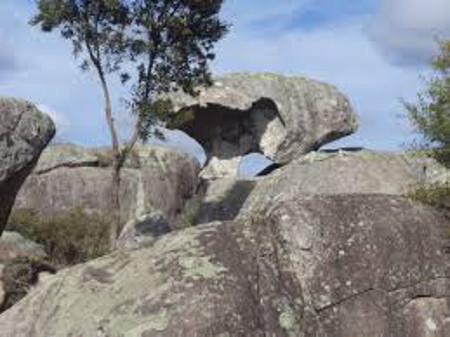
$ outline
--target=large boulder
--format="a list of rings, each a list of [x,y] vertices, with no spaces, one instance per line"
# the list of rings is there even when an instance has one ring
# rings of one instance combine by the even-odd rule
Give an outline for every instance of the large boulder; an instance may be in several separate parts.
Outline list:
[[[106,148],[88,149],[70,145],[59,145],[47,148],[43,153],[36,168],[25,182],[17,197],[14,207],[15,210],[26,209],[45,214],[53,213],[57,214],[80,207],[86,212],[108,217],[111,213],[111,182],[112,176],[110,151]],[[120,212],[123,223],[155,211],[162,211],[169,221],[173,221],[182,210],[186,201],[196,192],[199,168],[195,159],[181,152],[161,146],[152,145],[136,146],[121,173],[121,188],[120,192],[121,208]]]
[[[250,218],[243,217],[234,222],[213,223],[164,235],[152,247],[136,251],[119,252],[92,262],[61,271],[0,317],[3,337],[75,336],[142,337],[155,336],[251,336],[348,337],[373,336],[444,337],[450,335],[450,267],[448,231],[450,220],[431,208],[415,204],[396,196],[366,195],[293,196],[286,195],[274,199]]]
[[[241,212],[254,213],[257,208],[270,202],[275,197],[282,194],[289,195],[314,194],[375,194],[406,195],[415,187],[421,184],[450,181],[449,176],[449,170],[443,167],[433,160],[407,153],[384,152],[359,149],[343,149],[317,152],[312,152],[278,169],[266,176],[257,178],[256,186],[246,201]]]
[[[0,236],[3,231],[18,191],[29,174],[35,165],[42,151],[47,145],[53,137],[55,133],[55,126],[51,119],[46,115],[37,110],[35,106],[28,102],[9,98],[0,98]]]
[[[284,164],[310,151],[319,149],[323,145],[353,133],[357,128],[357,117],[346,97],[333,86],[301,77],[291,77],[272,74],[233,74],[216,78],[212,87],[200,91],[199,97],[194,98],[179,91],[170,95],[175,107],[174,124],[199,142],[204,146],[209,161],[213,161],[215,168],[211,171],[217,171],[223,176],[235,176],[239,157],[252,152],[259,152],[278,163]],[[218,164],[223,161],[223,168]]]

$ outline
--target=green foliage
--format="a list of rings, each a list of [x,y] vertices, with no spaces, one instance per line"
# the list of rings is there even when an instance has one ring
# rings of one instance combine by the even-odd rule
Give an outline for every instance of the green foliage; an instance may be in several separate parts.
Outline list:
[[[432,206],[444,212],[447,217],[450,217],[450,184],[435,183],[433,184],[423,184],[415,187],[408,193],[407,197],[417,202]],[[444,236],[450,238],[450,227],[444,228]]]
[[[408,118],[417,131],[424,138],[420,146],[428,149],[433,157],[446,164],[450,163],[450,41],[440,42],[440,51],[438,55],[432,59],[431,65],[434,71],[434,75],[426,81],[426,89],[422,92],[418,94],[418,99],[417,103],[404,103],[407,113]]]
[[[60,32],[62,37],[72,42],[74,55],[79,57],[85,49],[87,53],[82,61],[81,68],[86,71],[92,62],[97,68],[100,64],[102,71],[113,72],[119,70],[126,48],[125,29],[131,22],[128,9],[124,1],[118,0],[37,0],[37,14],[31,19],[30,24],[39,26],[45,32],[51,32],[57,28]]]
[[[162,94],[181,89],[188,94],[195,95],[197,87],[211,84],[209,64],[215,57],[213,50],[215,44],[227,33],[228,26],[218,18],[224,0],[37,0],[37,13],[31,21],[32,25],[38,26],[45,32],[60,31],[62,37],[72,42],[75,56],[83,55],[81,67],[86,70],[93,64],[101,79],[106,73],[115,72],[129,89],[129,97],[125,98],[127,108],[138,117],[137,129],[141,140],[146,140],[157,131],[156,125],[158,121],[164,121],[172,108],[170,102],[160,99]],[[102,78],[103,86],[107,87],[106,80]],[[105,96],[109,96],[109,90],[105,89]],[[126,67],[122,67],[124,61],[128,62]]]
[[[412,200],[416,201],[433,206],[441,208],[450,210],[450,184],[440,184],[436,183],[434,184],[426,184],[415,187],[410,191],[408,195]]]
[[[15,231],[36,242],[43,245],[49,257],[51,263],[57,266],[66,266],[81,263],[101,256],[109,252],[109,231],[110,221],[99,216],[87,214],[80,207],[72,210],[53,215],[43,215],[27,210],[17,210],[12,213],[7,227],[8,230]]]

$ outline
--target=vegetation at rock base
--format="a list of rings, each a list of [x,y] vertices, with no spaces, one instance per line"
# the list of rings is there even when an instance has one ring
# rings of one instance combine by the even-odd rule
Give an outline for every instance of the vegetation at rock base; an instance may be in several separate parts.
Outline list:
[[[45,250],[48,255],[50,263],[58,267],[62,267],[76,264],[88,261],[104,255],[109,252],[109,240],[108,233],[111,220],[106,219],[97,215],[87,214],[81,208],[78,208],[57,214],[49,215],[38,214],[29,210],[15,210],[11,215],[7,228],[9,230],[18,232],[28,238],[44,246]]]
[[[111,202],[115,220],[111,223],[110,236],[110,243],[113,248],[119,233],[120,220],[120,172],[131,150],[139,139],[146,141],[151,135],[162,136],[161,132],[155,126],[160,121],[165,119],[172,110],[172,104],[169,100],[161,98],[163,94],[180,89],[193,96],[197,95],[196,88],[202,85],[212,85],[209,63],[215,58],[214,45],[226,34],[228,27],[219,17],[223,0],[59,0],[37,0],[37,12],[31,21],[32,25],[38,26],[43,32],[59,31],[62,37],[72,43],[75,57],[82,57],[81,69],[86,70],[92,68],[100,81],[104,103],[104,113],[111,137],[111,148],[113,156],[113,168]],[[110,75],[117,75],[128,91],[128,96],[123,98],[126,109],[137,117],[133,134],[125,146],[121,148],[115,117],[109,81]]]
[[[424,184],[413,187],[407,195],[413,200],[420,202],[440,208],[450,210],[450,184],[445,184],[436,183],[434,184]]]

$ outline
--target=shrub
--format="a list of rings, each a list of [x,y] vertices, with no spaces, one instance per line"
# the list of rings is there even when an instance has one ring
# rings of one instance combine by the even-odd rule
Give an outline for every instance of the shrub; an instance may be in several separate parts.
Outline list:
[[[437,208],[441,211],[443,211],[446,216],[450,218],[450,184],[446,183],[446,184],[435,183],[433,184],[423,184],[416,187],[411,190],[408,195],[409,198],[417,202],[423,203]],[[444,231],[446,237],[450,239],[450,227],[446,227]]]
[[[445,164],[450,166],[450,41],[441,41],[439,44],[439,52],[431,61],[432,75],[425,81],[425,89],[417,95],[417,102],[403,102],[407,113],[406,115],[412,125],[421,137],[420,141],[417,145],[427,150],[429,154]]]
[[[77,264],[99,257],[105,254],[109,251],[109,236],[110,220],[101,217],[97,215],[88,214],[80,208],[76,208],[71,210],[57,214],[45,215],[24,209],[17,210],[12,213],[7,228],[10,230],[15,231],[36,242],[43,245],[49,257],[51,263],[59,267]]]
[[[435,183],[433,184],[423,184],[416,187],[412,188],[408,195],[412,200],[416,201],[433,206],[446,210],[450,211],[450,184],[441,184]]]

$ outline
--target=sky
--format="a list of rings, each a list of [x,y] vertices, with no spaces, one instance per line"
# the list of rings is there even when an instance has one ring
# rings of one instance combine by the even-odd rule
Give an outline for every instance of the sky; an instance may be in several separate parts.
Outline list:
[[[215,74],[240,71],[273,72],[289,75],[301,75],[334,84],[349,97],[360,118],[360,130],[355,134],[330,146],[357,146],[380,150],[402,150],[412,139],[412,130],[404,116],[401,99],[412,101],[423,87],[420,76],[427,76],[429,59],[436,51],[435,37],[450,37],[450,1],[445,0],[225,0],[222,17],[232,24],[231,32],[216,47],[217,58],[211,66]],[[0,95],[24,98],[36,103],[43,110],[52,115],[58,127],[58,141],[69,141],[88,146],[108,143],[109,139],[102,111],[102,103],[99,87],[93,74],[81,72],[72,55],[70,44],[55,34],[44,34],[27,24],[34,11],[33,0],[0,0]],[[177,133],[169,136],[170,142],[199,154],[199,149],[186,144],[186,139]],[[125,113],[117,119],[124,133],[130,123]],[[121,91],[118,85],[113,85],[113,94],[118,97]],[[116,105],[118,112],[122,108]]]

